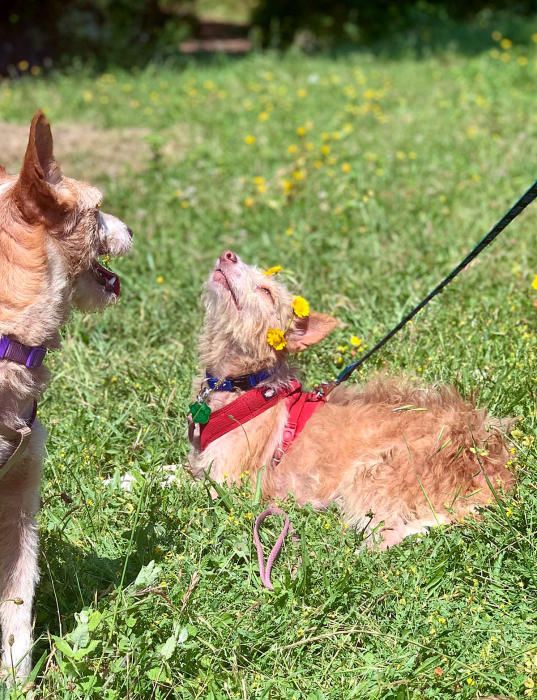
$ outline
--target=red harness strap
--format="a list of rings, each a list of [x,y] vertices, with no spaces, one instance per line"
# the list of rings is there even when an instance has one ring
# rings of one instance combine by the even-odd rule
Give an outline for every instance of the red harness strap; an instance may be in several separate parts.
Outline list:
[[[325,401],[324,397],[315,392],[301,392],[289,396],[286,400],[287,407],[289,412],[287,421],[284,429],[281,446],[277,448],[273,457],[273,464],[278,464],[285,454],[294,440],[301,432],[313,414]]]
[[[278,463],[297,435],[302,431],[310,417],[318,407],[324,403],[325,399],[314,392],[302,392],[301,384],[295,379],[289,386],[276,391],[270,388],[255,388],[246,392],[232,402],[212,413],[207,424],[200,426],[200,447],[202,452],[212,442],[227,433],[242,425],[275,405],[284,398],[287,404],[289,415],[283,434],[282,445],[278,448],[273,460]]]

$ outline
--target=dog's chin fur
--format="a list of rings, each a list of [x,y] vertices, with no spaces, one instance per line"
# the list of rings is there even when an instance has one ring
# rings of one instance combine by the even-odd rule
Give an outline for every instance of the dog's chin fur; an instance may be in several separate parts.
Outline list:
[[[73,283],[72,292],[70,297],[73,308],[84,313],[92,313],[102,311],[108,306],[116,304],[118,300],[117,295],[106,291],[104,287],[97,282],[94,275],[90,269],[80,274]]]
[[[208,473],[218,482],[238,483],[246,471],[255,485],[259,469],[264,468],[262,481],[265,498],[284,498],[290,493],[301,503],[323,508],[335,501],[348,523],[369,533],[368,543],[386,547],[396,544],[409,535],[426,532],[430,526],[457,521],[494,500],[491,488],[500,493],[514,486],[514,477],[506,467],[508,456],[504,434],[511,422],[501,422],[462,398],[452,386],[423,386],[406,378],[378,377],[362,387],[341,386],[331,394],[327,403],[318,409],[278,465],[272,464],[272,456],[281,444],[288,415],[284,401],[214,441],[201,453],[197,436],[193,433],[190,463],[195,477]],[[199,344],[202,368],[221,378],[243,375],[269,366],[275,373],[267,383],[286,384],[296,374],[289,364],[289,351],[302,350],[324,338],[336,326],[333,318],[312,312],[308,319],[294,320],[290,311],[292,295],[273,279],[262,278],[257,268],[249,267],[229,251],[218,259],[216,266],[225,265],[240,309],[231,301],[224,287],[220,290],[210,276],[206,289],[206,311]],[[267,345],[266,330],[274,325],[286,329],[287,347],[278,353]],[[237,393],[215,392],[207,400],[214,411],[237,399]],[[268,286],[273,303],[267,303],[258,294],[259,285]],[[194,381],[194,396],[201,388],[203,375]]]
[[[99,285],[91,270],[92,263],[101,254],[119,255],[127,252],[131,244],[130,230],[120,220],[100,212],[101,193],[89,185],[64,177],[54,158],[50,128],[43,115],[39,112],[32,121],[28,146],[19,177],[10,176],[0,167],[0,333],[27,345],[57,348],[60,342],[60,328],[66,321],[73,306],[85,310],[98,310],[114,302],[117,296]],[[31,667],[32,623],[32,602],[38,575],[37,561],[38,547],[37,529],[34,517],[38,507],[40,479],[45,432],[37,420],[33,426],[30,441],[22,457],[0,481],[0,620],[3,654],[0,666],[0,676],[25,678]],[[48,382],[49,375],[45,366],[31,369],[3,359],[0,363],[0,423],[14,429],[23,427]],[[0,436],[0,468],[15,451],[12,443]]]

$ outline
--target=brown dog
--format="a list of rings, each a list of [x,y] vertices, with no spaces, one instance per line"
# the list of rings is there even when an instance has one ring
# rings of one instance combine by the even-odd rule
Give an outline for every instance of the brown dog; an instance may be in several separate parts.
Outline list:
[[[430,526],[454,521],[493,500],[491,489],[508,489],[514,478],[505,466],[509,456],[497,420],[465,400],[452,387],[417,387],[405,380],[379,379],[361,387],[336,388],[325,402],[314,395],[303,395],[297,386],[295,370],[289,365],[289,353],[301,351],[323,339],[338,323],[329,316],[309,311],[307,301],[292,297],[285,287],[256,268],[246,265],[230,250],[219,257],[206,285],[206,314],[200,341],[201,364],[206,374],[194,384],[198,399],[191,409],[197,423],[191,424],[191,465],[195,477],[207,472],[218,482],[237,483],[246,471],[255,482],[258,471],[265,466],[262,482],[265,498],[283,498],[292,493],[298,501],[322,508],[336,501],[349,524],[382,534],[382,547],[393,546],[409,535],[425,531]]]
[[[59,330],[73,306],[87,310],[98,310],[117,300],[120,290],[118,277],[97,262],[98,255],[122,255],[130,249],[132,236],[125,223],[98,210],[103,196],[96,188],[63,176],[54,158],[50,127],[43,114],[39,111],[33,119],[22,169],[18,177],[10,177],[0,167],[0,622],[2,629],[2,668],[10,676],[26,677],[31,665],[32,625],[32,603],[38,575],[38,539],[34,517],[38,507],[43,448],[45,432],[35,417],[35,407],[48,381],[48,372],[42,365],[46,349],[59,347]]]

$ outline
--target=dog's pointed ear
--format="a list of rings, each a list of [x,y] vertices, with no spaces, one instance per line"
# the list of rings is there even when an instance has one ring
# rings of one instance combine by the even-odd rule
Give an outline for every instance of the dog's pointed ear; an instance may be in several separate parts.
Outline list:
[[[329,335],[339,324],[338,320],[329,315],[312,311],[308,317],[296,319],[293,325],[286,335],[287,343],[287,348],[289,352],[299,352],[305,350],[310,346],[319,342]]]
[[[50,126],[42,111],[38,111],[34,116],[31,124],[28,143],[16,190],[19,207],[24,216],[32,220],[46,218],[47,214],[58,211],[62,209],[55,186],[61,181],[62,175],[53,153],[53,141]]]

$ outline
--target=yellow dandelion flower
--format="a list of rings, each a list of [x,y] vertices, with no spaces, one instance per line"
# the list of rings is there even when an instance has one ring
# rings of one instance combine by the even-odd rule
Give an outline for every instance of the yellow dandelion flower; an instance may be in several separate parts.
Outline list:
[[[342,164],[341,168],[343,173],[349,173],[351,170],[351,165],[347,162],[346,162]]]
[[[524,66],[528,65],[528,58],[525,56],[520,56],[519,58],[518,56],[517,62],[519,65]]]
[[[510,39],[506,38],[503,38],[500,42],[501,49],[508,50],[513,47],[513,43]]]
[[[160,285],[164,283],[165,281],[165,277],[162,275],[158,275],[156,278],[156,283]]]
[[[269,117],[270,119],[270,115],[268,112],[264,111],[258,115],[258,120],[262,122],[268,121]]]
[[[256,137],[250,134],[244,138],[244,140],[245,144],[250,145],[252,145],[256,143]]]
[[[300,318],[308,317],[310,314],[310,306],[308,301],[304,297],[298,296],[294,298],[292,305],[293,311],[296,316]]]
[[[302,88],[297,91],[297,95],[299,98],[303,98],[307,96],[307,90],[306,90]]]
[[[279,273],[279,272],[283,270],[283,267],[280,265],[275,265],[262,272],[266,276],[272,276]]]
[[[537,276],[536,274],[532,282],[532,289],[537,290]]]
[[[293,182],[285,179],[281,181],[281,186],[285,194],[290,194],[293,189]]]
[[[306,131],[306,127],[302,126],[298,126],[296,130],[296,134],[301,137],[305,136],[307,129]]]
[[[305,171],[301,169],[296,169],[298,170],[293,171],[292,175],[294,180],[298,182],[302,181],[304,180],[306,175]]]
[[[22,60],[18,62],[17,66],[21,72],[24,72],[28,70],[29,68],[29,62],[26,60]]]
[[[354,335],[350,337],[350,342],[352,346],[357,347],[361,346],[363,342],[358,336]]]
[[[294,233],[294,227],[290,226],[286,229],[286,231],[285,232],[287,236],[292,236]]]
[[[250,208],[253,206],[255,202],[253,198],[249,196],[244,199],[244,206]]]
[[[470,686],[475,685],[475,680],[471,677],[469,677],[466,679],[466,683]]]
[[[534,43],[537,43],[537,32],[531,35],[531,38]]]
[[[330,154],[331,149],[329,145],[327,144],[323,144],[320,149],[321,153],[326,156]]]
[[[282,329],[276,328],[269,328],[267,332],[267,343],[277,351],[284,349],[287,344],[285,337],[285,333]]]
[[[257,176],[253,178],[253,183],[258,186],[258,185],[262,185],[265,184],[265,178],[261,176]]]
[[[287,150],[289,154],[295,154],[298,152],[298,148],[296,144],[292,144],[288,146]]]

